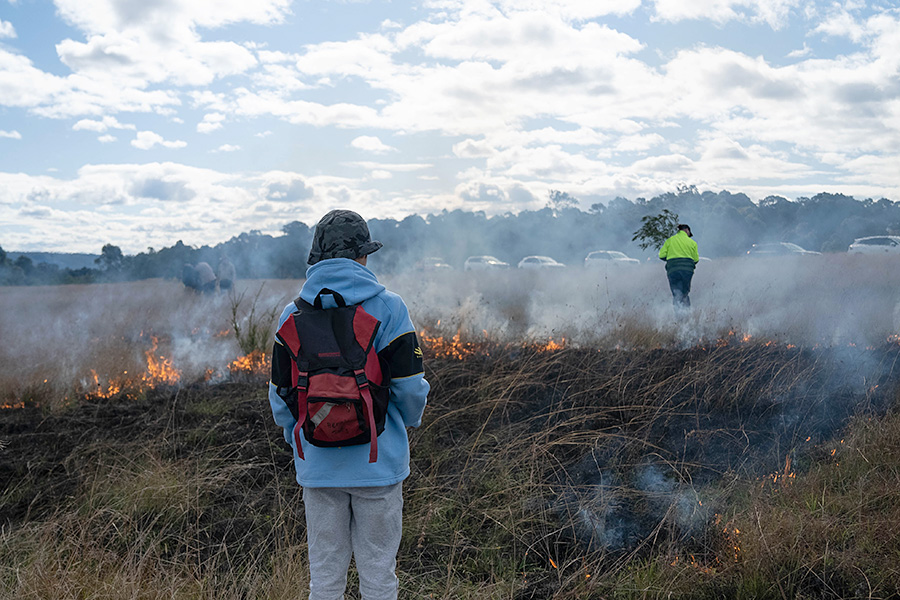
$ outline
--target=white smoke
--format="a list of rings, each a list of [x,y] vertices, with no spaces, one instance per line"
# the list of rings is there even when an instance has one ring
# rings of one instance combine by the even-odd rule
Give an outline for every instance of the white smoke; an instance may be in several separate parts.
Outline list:
[[[723,338],[764,341],[802,346],[825,345],[880,345],[900,330],[900,272],[888,257],[827,255],[768,258],[742,257],[700,262],[694,275],[691,294],[692,310],[684,316],[675,315],[662,261],[647,262],[636,266],[593,270],[577,267],[536,272],[513,269],[490,272],[440,272],[400,274],[385,279],[385,284],[405,298],[418,327],[480,340],[485,334],[498,341],[565,339],[570,344],[602,348],[627,348],[639,346],[686,347],[711,343]]]

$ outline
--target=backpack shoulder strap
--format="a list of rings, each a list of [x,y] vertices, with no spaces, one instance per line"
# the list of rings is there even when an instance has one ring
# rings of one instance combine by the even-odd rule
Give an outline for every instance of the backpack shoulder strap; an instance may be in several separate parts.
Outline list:
[[[380,326],[381,322],[373,316],[363,309],[362,305],[357,305],[353,317],[353,330],[355,339],[367,354],[371,349]]]

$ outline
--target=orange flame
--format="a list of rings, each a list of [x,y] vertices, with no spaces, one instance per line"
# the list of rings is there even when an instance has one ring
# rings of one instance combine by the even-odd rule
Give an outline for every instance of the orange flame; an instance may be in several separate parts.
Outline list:
[[[152,345],[145,353],[147,364],[147,370],[138,377],[128,376],[128,371],[124,371],[121,377],[108,379],[104,384],[95,370],[90,370],[93,381],[93,390],[88,391],[88,396],[96,398],[109,398],[125,392],[128,397],[133,397],[149,389],[159,385],[175,385],[180,381],[181,373],[172,366],[172,360],[163,356],[157,356],[158,344],[158,338],[151,335]]]
[[[796,474],[792,469],[792,463],[791,454],[786,454],[784,469],[768,476],[771,480],[772,484],[778,484],[780,481],[782,485],[790,485],[796,478]],[[762,484],[765,485],[765,480]],[[810,437],[806,439],[809,441]]]
[[[449,341],[440,336],[430,336],[424,330],[419,334],[424,346],[430,349],[432,355],[437,358],[453,358],[461,360],[470,355],[475,353],[475,348],[473,344],[461,341],[461,333],[458,331]]]
[[[158,338],[152,336],[152,347],[144,353],[147,361],[147,372],[142,375],[142,382],[151,387],[162,384],[170,385],[174,385],[178,383],[180,379],[180,372],[172,366],[171,360],[163,356],[155,356],[158,346]]]
[[[98,374],[92,368],[91,372],[94,384],[96,388],[92,395],[101,398],[109,398],[116,395],[122,391],[122,382],[111,380],[107,382],[106,390],[101,383]]]
[[[566,340],[564,336],[560,342],[556,342],[551,338],[545,345],[536,347],[539,352],[546,352],[562,350],[565,346]]]
[[[266,353],[258,350],[255,350],[249,354],[238,358],[229,364],[228,369],[231,374],[258,375],[265,375],[268,369],[269,361]]]

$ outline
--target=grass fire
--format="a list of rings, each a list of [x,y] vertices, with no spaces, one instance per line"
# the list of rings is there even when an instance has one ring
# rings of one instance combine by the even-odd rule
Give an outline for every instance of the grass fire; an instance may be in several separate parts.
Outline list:
[[[824,260],[817,274],[748,267],[739,283],[730,276],[739,265],[721,262],[697,274],[694,314],[676,322],[660,271],[640,266],[631,278],[535,277],[521,272],[481,279],[451,272],[428,279],[391,281],[410,303],[432,390],[422,426],[411,431],[412,474],[405,483],[404,537],[398,558],[402,597],[455,599],[758,598],[885,598],[900,595],[900,420],[897,415],[900,328],[894,327],[895,282],[861,268],[828,278]],[[297,598],[307,581],[303,510],[287,448],[271,417],[266,394],[272,306],[280,309],[300,289],[297,281],[248,281],[232,296],[203,297],[184,294],[173,282],[4,290],[0,300],[3,339],[0,410],[0,598]],[[266,330],[265,344],[249,344],[238,332]]]

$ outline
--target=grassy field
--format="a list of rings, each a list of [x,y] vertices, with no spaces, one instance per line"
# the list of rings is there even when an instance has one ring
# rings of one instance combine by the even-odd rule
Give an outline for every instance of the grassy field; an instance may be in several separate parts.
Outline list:
[[[494,276],[395,277],[388,284],[406,297],[422,337],[432,391],[422,428],[411,431],[413,474],[405,481],[405,530],[399,558],[402,598],[488,599],[713,598],[890,598],[900,593],[900,426],[894,309],[900,276],[887,262],[825,257],[813,266],[724,260],[702,265],[695,279],[694,314],[676,322],[659,265],[643,265],[631,273],[505,274]],[[0,414],[0,598],[298,598],[306,593],[305,530],[289,452],[270,417],[263,369],[231,367],[243,352],[232,329],[265,320],[294,296],[300,282],[243,282],[237,298],[192,296],[172,282],[155,281],[106,286],[0,289],[3,404]]]

